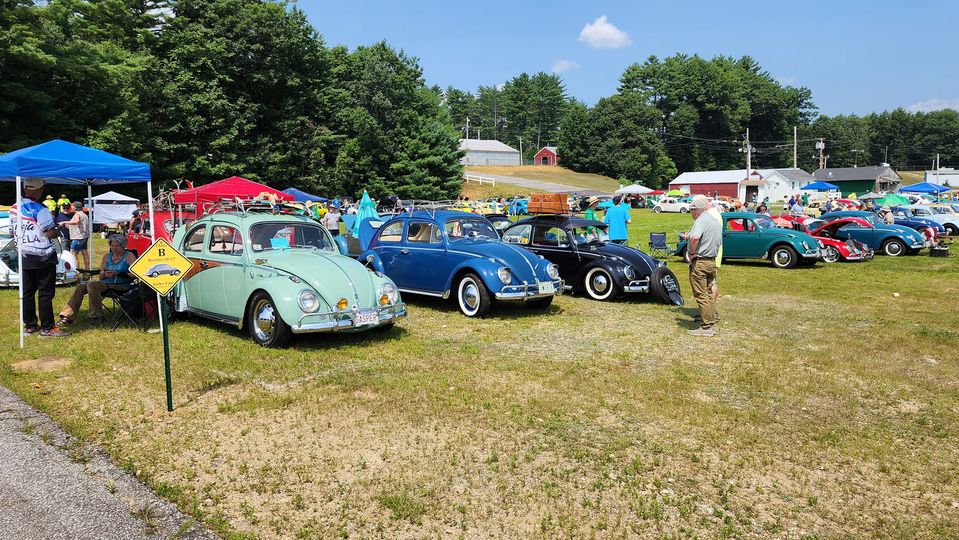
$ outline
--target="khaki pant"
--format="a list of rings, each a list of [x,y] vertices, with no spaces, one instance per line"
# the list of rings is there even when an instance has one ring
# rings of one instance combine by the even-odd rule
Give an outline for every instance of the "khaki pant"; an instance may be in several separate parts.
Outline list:
[[[703,328],[710,328],[718,323],[715,301],[712,294],[711,285],[717,278],[717,269],[714,260],[695,259],[689,267],[689,278],[694,297],[700,309]]]
[[[91,281],[86,283],[81,283],[77,285],[70,299],[64,308],[60,311],[60,316],[73,321],[82,303],[84,296],[89,294],[90,298],[89,303],[89,318],[98,318],[102,317],[102,307],[103,293],[109,290],[114,290],[123,292],[129,290],[129,285],[106,283],[99,281]]]

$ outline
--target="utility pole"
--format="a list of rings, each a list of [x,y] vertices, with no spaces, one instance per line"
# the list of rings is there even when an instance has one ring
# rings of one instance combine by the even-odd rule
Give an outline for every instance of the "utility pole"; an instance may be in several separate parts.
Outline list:
[[[523,159],[522,142],[522,138],[520,135],[519,139],[520,153],[520,165],[523,165]]]
[[[469,139],[469,126],[470,120],[468,116],[466,119],[466,123],[465,130],[466,134],[465,138],[468,139]]]
[[[824,155],[825,143],[824,138],[820,138],[816,145],[816,149],[818,149],[819,153],[818,157],[819,159],[819,169],[821,170],[825,168],[825,163],[826,159]]]
[[[888,156],[888,145],[885,145],[884,156],[884,163],[889,163]]]
[[[481,139],[481,128],[477,128],[477,138],[478,140]]]
[[[797,126],[794,126],[794,131],[793,166],[794,170],[798,168],[797,153],[798,149],[797,130]]]
[[[751,173],[751,150],[752,150],[749,139],[749,129],[747,126],[746,133],[746,137],[745,141],[747,158],[746,165],[746,179],[749,180]]]

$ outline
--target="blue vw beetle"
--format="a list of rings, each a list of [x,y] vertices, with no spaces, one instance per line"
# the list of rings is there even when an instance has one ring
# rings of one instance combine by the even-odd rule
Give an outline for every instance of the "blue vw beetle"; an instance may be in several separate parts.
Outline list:
[[[397,216],[380,227],[359,260],[390,277],[402,292],[454,299],[461,312],[468,317],[484,317],[494,301],[523,301],[531,308],[544,309],[550,305],[555,294],[562,292],[563,285],[557,266],[525,249],[502,242],[490,222],[480,215],[445,210],[441,211],[420,211]]]

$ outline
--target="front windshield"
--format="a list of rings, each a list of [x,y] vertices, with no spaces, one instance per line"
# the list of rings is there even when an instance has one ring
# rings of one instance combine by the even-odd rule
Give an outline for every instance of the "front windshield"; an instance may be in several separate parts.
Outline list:
[[[585,226],[583,227],[576,227],[572,229],[572,233],[574,241],[577,245],[585,245],[593,243],[606,243],[610,240],[605,227],[591,226]]]
[[[911,213],[916,216],[931,216],[932,214],[930,210],[925,208],[918,208],[914,209],[911,209]]]
[[[865,220],[869,223],[873,225],[881,225],[885,223],[882,220],[878,215],[873,214],[869,214],[864,217],[860,218]]]
[[[320,226],[304,223],[297,223],[282,222],[278,223],[262,223],[254,225],[250,228],[251,249],[255,252],[276,249],[296,248],[332,251],[336,250],[326,230]]]
[[[448,238],[452,241],[468,238],[475,238],[484,237],[494,239],[500,237],[493,229],[490,223],[486,219],[466,218],[447,219],[445,226],[445,230]]]
[[[758,228],[763,229],[772,229],[777,228],[776,223],[769,217],[763,215],[759,215],[754,218]]]

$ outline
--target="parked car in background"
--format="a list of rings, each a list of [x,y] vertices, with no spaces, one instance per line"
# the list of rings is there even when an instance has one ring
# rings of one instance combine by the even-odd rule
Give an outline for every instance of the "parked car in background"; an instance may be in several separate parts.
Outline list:
[[[861,242],[877,252],[890,256],[917,253],[923,248],[927,246],[927,241],[921,233],[905,226],[884,223],[882,219],[875,213],[862,211],[841,211],[824,214],[822,218],[826,223],[818,228],[814,233],[844,240],[853,239]]]
[[[792,216],[785,213],[776,219],[788,221],[792,228],[808,234],[817,240],[823,245],[822,258],[823,262],[831,263],[841,261],[861,261],[873,258],[874,251],[862,243],[853,239],[841,240],[817,233],[817,229],[826,223],[823,220],[805,216]]]
[[[653,206],[653,211],[657,213],[688,213],[690,210],[690,204],[688,200],[683,201],[674,197],[664,197]]]
[[[933,245],[937,237],[945,234],[945,228],[934,220],[922,218],[915,215],[906,207],[902,206],[900,207],[892,207],[895,224],[908,227],[918,231],[924,236],[929,245]]]
[[[16,244],[16,240],[10,236],[0,238],[0,287],[12,287],[19,286],[20,281],[18,256]],[[57,253],[56,285],[72,284],[78,280],[78,265],[75,256],[68,250],[64,250],[59,237],[52,239]]]
[[[175,232],[173,245],[194,264],[175,289],[174,308],[179,312],[185,312],[248,329],[253,341],[267,347],[279,347],[288,343],[294,334],[332,331],[357,332],[378,328],[388,328],[407,313],[395,283],[387,277],[340,253],[329,232],[310,218],[285,214],[226,211],[205,216]]]
[[[514,223],[506,214],[488,214],[483,216],[492,224],[493,228],[501,237],[504,231]]]
[[[814,238],[804,232],[778,227],[772,218],[751,212],[723,212],[723,259],[769,259],[776,268],[791,268],[799,264],[815,264],[822,256],[822,245]],[[683,239],[677,248],[677,254],[688,261],[689,257],[686,251],[687,240]]]
[[[152,243],[151,226],[148,213],[140,213],[134,220],[126,234],[127,242],[127,249],[138,256],[146,251]],[[165,209],[164,211],[154,211],[154,217],[157,223],[157,237],[172,243],[172,239],[175,231],[178,227],[187,225],[195,220],[195,214],[191,212],[173,212]]]
[[[918,218],[931,220],[941,225],[944,229],[944,234],[951,236],[959,236],[959,214],[950,205],[936,204],[930,204],[928,205],[912,205],[904,207],[910,211],[912,215]]]
[[[505,242],[521,246],[557,265],[566,287],[574,292],[584,292],[591,298],[597,300],[608,300],[630,293],[652,294],[658,301],[669,304],[684,305],[677,277],[664,263],[637,249],[609,242],[606,223],[563,215],[547,215],[524,219],[514,224],[502,233]]]
[[[395,217],[378,229],[368,248],[358,259],[377,271],[391,277],[402,292],[452,299],[462,313],[469,317],[484,317],[496,301],[521,301],[531,308],[544,309],[550,305],[554,296],[562,291],[563,283],[557,266],[525,249],[501,241],[499,235],[485,217],[460,212],[443,210],[439,211],[419,211]]]

